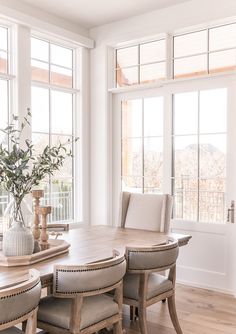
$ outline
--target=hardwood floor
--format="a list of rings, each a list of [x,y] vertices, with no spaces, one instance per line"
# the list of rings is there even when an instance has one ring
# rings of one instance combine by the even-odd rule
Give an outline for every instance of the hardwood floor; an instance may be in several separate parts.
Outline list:
[[[176,290],[176,305],[180,324],[184,334],[236,334],[236,300],[234,297],[220,293],[202,289],[189,287],[182,285],[177,285]],[[149,307],[147,315],[148,325],[149,334],[177,334],[173,328],[169,315],[167,303],[159,303]],[[136,334],[139,332],[138,321],[130,322],[129,317],[128,307],[124,307],[124,327],[128,334]]]

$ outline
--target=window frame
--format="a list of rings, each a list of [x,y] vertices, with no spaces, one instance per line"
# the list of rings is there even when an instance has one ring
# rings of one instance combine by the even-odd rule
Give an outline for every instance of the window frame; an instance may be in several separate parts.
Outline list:
[[[79,158],[80,150],[80,143],[74,141],[74,139],[79,137],[80,128],[78,125],[80,117],[77,113],[80,113],[79,108],[80,91],[79,86],[79,74],[76,70],[78,67],[79,59],[80,57],[78,48],[74,47],[72,43],[70,47],[68,43],[59,43],[58,39],[55,40],[46,36],[42,36],[42,34],[37,35],[36,33],[32,33],[30,38],[35,38],[49,43],[49,82],[47,83],[41,82],[37,80],[31,80],[31,87],[41,88],[48,90],[49,98],[49,119],[51,120],[51,93],[52,91],[59,92],[68,93],[72,95],[72,132],[71,137],[73,141],[72,148],[72,152],[73,156],[72,161],[72,176],[67,178],[68,177],[57,178],[58,181],[67,179],[72,181],[72,218],[65,222],[73,223],[78,222],[82,220],[82,206],[80,209],[80,213],[78,216],[78,211],[75,204],[78,202],[78,197],[82,190],[81,187],[78,190],[78,178],[82,176],[74,171],[81,168],[81,163]],[[50,52],[51,44],[73,50],[72,51],[72,88],[65,87],[53,84],[50,83],[51,71],[51,63]],[[31,128],[31,133],[37,133],[44,134],[48,135],[49,139],[49,146],[51,143],[51,136],[55,134],[51,132],[51,122],[50,120],[49,125],[49,132],[33,132]],[[52,182],[55,177],[49,177],[49,197],[51,196]]]
[[[9,81],[9,120],[13,115],[18,115],[19,122],[23,121],[26,109],[31,107],[31,75],[30,40],[31,36],[45,40],[49,40],[53,43],[71,49],[75,50],[74,64],[73,69],[73,79],[74,83],[73,94],[74,107],[76,104],[76,113],[73,124],[74,136],[79,139],[74,145],[74,172],[75,178],[80,182],[75,182],[73,203],[74,207],[74,221],[69,221],[73,225],[81,224],[88,221],[89,217],[89,193],[87,189],[89,182],[89,177],[87,172],[89,161],[86,152],[88,139],[88,118],[87,114],[88,106],[87,102],[88,96],[87,75],[88,77],[88,62],[89,54],[87,48],[92,47],[92,41],[88,40],[88,44],[79,41],[76,37],[64,32],[63,37],[56,33],[46,29],[38,29],[30,24],[25,26],[9,20],[0,19],[0,25],[8,29],[9,63],[9,74],[0,73],[0,78]],[[24,134],[25,138],[31,139],[31,129],[27,128]],[[32,201],[31,196],[28,196],[27,201],[31,207]],[[61,90],[61,87],[54,86],[55,90]],[[35,83],[36,85],[41,86],[40,82]],[[68,91],[67,89],[62,87],[63,90]]]
[[[113,207],[112,214],[112,218],[116,223],[119,210],[119,197],[122,190],[122,184],[121,163],[122,159],[121,152],[121,125],[121,100],[137,99],[143,97],[147,97],[164,96],[164,140],[163,157],[164,161],[163,168],[163,193],[172,193],[172,126],[172,94],[185,93],[197,90],[207,90],[230,87],[236,81],[235,74],[225,74],[211,78],[207,77],[194,79],[186,81],[174,81],[167,86],[164,86],[160,88],[151,88],[113,93],[112,97],[113,101],[113,127],[112,140],[113,144],[112,167],[113,182],[112,195],[113,196],[112,203]],[[225,221],[221,223],[216,223],[202,222],[179,219],[173,219],[172,222],[173,229],[193,229],[197,231],[207,231],[211,232],[215,229],[220,230],[225,229],[226,226]],[[228,197],[228,187],[229,181],[226,175],[226,187],[225,194],[227,203]],[[226,156],[226,172],[228,176],[228,156]],[[232,107],[230,103],[227,113],[228,117]],[[229,133],[227,133],[227,145],[228,143],[228,139]]]
[[[210,31],[214,29],[228,26],[232,25],[236,26],[236,22],[234,20],[234,22],[222,24],[217,25],[204,28],[183,33],[174,34],[172,38],[172,46],[173,50],[172,59],[172,79],[175,80],[179,78],[175,78],[174,73],[174,64],[175,60],[191,58],[197,56],[206,56],[206,74],[204,74],[197,76],[189,76],[189,78],[193,78],[202,77],[205,75],[210,76],[214,74],[219,76],[219,73],[215,73],[210,71],[210,56],[211,54],[215,54],[226,51],[235,50],[236,52],[236,42],[234,47],[223,48],[212,50],[210,50]],[[195,53],[183,56],[175,57],[174,54],[174,42],[175,38],[200,32],[203,32],[201,31],[206,31],[207,39],[206,48],[206,52]],[[224,70],[223,68],[223,73],[232,72],[236,70]],[[235,68],[236,66],[236,61],[235,63]]]
[[[141,76],[141,67],[147,65],[164,64],[165,70],[165,78],[163,79],[157,79],[153,81],[155,82],[153,83],[162,81],[167,79],[167,61],[168,57],[167,46],[167,41],[166,36],[162,36],[151,40],[141,41],[139,43],[122,46],[113,49],[114,54],[114,58],[113,79],[113,86],[117,89],[131,87],[138,85],[149,84],[140,82]],[[164,41],[165,43],[165,57],[163,60],[153,61],[154,62],[141,63],[140,58],[141,60],[140,54],[141,46],[143,45],[150,44],[155,42],[159,42],[160,41]],[[138,48],[138,52],[137,56],[138,60],[137,64],[133,65],[125,66],[117,68],[117,51],[124,49],[133,48],[131,47],[136,47]],[[117,74],[118,70],[126,69],[130,69],[128,68],[137,68],[137,84],[126,85],[118,87],[117,84]]]

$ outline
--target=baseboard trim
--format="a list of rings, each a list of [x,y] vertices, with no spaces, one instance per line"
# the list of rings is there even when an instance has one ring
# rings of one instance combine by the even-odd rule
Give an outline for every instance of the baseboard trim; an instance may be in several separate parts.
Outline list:
[[[233,291],[226,289],[222,289],[209,286],[200,284],[195,283],[197,282],[192,282],[181,280],[176,280],[176,283],[180,285],[189,286],[189,287],[198,288],[206,290],[208,290],[225,294],[229,295],[234,296],[234,295]]]
[[[209,290],[220,292],[225,294],[234,295],[233,291],[227,285],[227,277],[226,273],[217,272],[204,270],[205,269],[183,266],[178,264],[177,269],[177,283],[183,284],[189,286],[196,287]]]

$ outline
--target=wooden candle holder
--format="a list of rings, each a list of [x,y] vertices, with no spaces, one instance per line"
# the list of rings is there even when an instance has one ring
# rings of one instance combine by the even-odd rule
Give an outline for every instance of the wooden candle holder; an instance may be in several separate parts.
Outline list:
[[[33,232],[34,238],[37,242],[38,241],[40,237],[40,233],[39,224],[40,222],[39,215],[36,211],[36,208],[40,206],[40,197],[41,199],[44,195],[44,191],[42,190],[33,190],[32,192],[32,196],[34,200],[34,215],[35,213],[34,220],[34,225]]]
[[[49,248],[48,238],[47,231],[47,215],[51,213],[52,211],[52,207],[50,206],[38,206],[40,207],[36,207],[36,214],[41,215],[42,217],[42,229],[41,233],[40,244],[41,250],[45,250]]]

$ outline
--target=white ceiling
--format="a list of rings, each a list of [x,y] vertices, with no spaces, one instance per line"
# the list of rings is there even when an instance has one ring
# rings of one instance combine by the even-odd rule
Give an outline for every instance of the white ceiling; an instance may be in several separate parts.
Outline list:
[[[151,11],[175,5],[190,0],[20,0],[21,2],[40,9],[44,11],[83,26],[86,28],[91,28],[97,26],[124,19]]]

